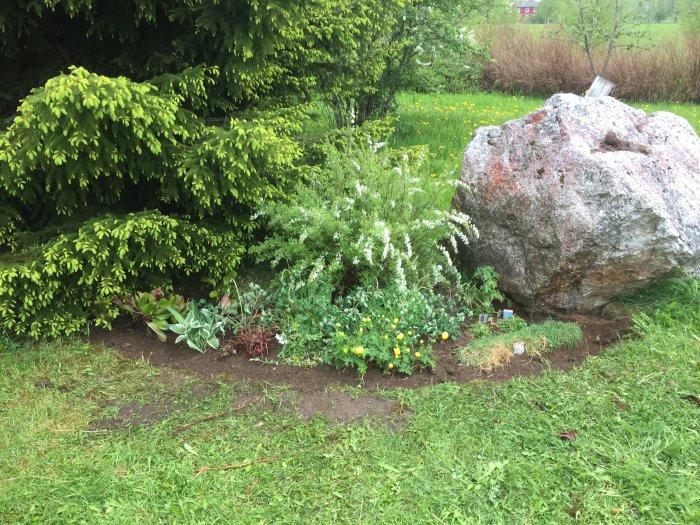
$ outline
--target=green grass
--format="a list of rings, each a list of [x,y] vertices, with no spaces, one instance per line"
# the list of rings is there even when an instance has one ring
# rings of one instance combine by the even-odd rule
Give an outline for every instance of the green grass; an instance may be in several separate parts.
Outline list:
[[[611,349],[568,373],[549,372],[538,378],[521,378],[499,384],[479,381],[463,385],[447,383],[414,391],[401,389],[382,394],[410,407],[406,427],[395,432],[378,422],[332,425],[320,417],[305,422],[285,409],[243,410],[178,433],[177,426],[230,408],[240,384],[217,383],[208,397],[199,399],[193,393],[204,379],[184,376],[118,357],[116,352],[71,341],[37,344],[0,343],[0,523],[204,523],[208,524],[449,523],[694,523],[700,520],[700,407],[682,396],[700,394],[700,285],[698,280],[667,285],[626,303],[626,308],[641,308],[649,313],[636,326],[645,336]],[[457,168],[464,147],[475,127],[516,118],[540,106],[541,100],[489,95],[429,96],[403,95],[400,99],[400,123],[394,145],[429,144],[436,174]],[[152,426],[106,431],[94,428],[94,422],[113,416],[120,404],[176,405]],[[202,466],[229,465],[270,457],[277,460],[232,471],[194,474]],[[284,407],[284,387],[257,389],[271,407]],[[575,442],[562,441],[556,434],[573,429],[578,436]],[[681,106],[694,116],[698,128],[697,106]]]
[[[462,362],[471,366],[482,367],[492,359],[492,349],[497,348],[506,348],[509,352],[515,342],[524,342],[526,355],[537,355],[546,353],[558,348],[572,348],[583,341],[583,333],[577,324],[548,320],[542,323],[530,325],[508,333],[504,333],[491,336],[477,338],[465,347],[457,350],[459,356]]]
[[[635,31],[646,33],[645,41],[652,45],[667,40],[675,40],[682,36],[683,31],[682,26],[678,23],[669,22],[653,23],[644,23],[633,26]],[[557,34],[558,26],[554,24],[535,24],[529,23],[518,26],[526,28],[531,31],[536,35],[543,38],[551,38],[553,34]]]
[[[401,147],[422,144],[428,145],[431,153],[429,168],[436,174],[458,173],[462,155],[475,130],[479,127],[489,125],[499,125],[509,120],[519,118],[541,106],[542,100],[538,99],[498,94],[475,93],[455,95],[430,95],[406,94],[399,96],[398,103],[399,121],[391,145]]]
[[[6,345],[0,355],[0,520],[6,523],[319,523],[693,523],[700,519],[700,408],[682,396],[700,393],[700,336],[680,322],[670,328],[650,328],[644,338],[613,348],[569,373],[548,373],[541,377],[498,383],[445,384],[413,391],[402,390],[386,393],[411,409],[406,428],[393,434],[386,426],[368,423],[333,426],[319,417],[304,423],[285,410],[245,411],[195,426],[186,433],[175,432],[178,425],[227,409],[239,385],[220,384],[205,400],[193,401],[190,393],[197,379],[184,379],[173,388],[173,374],[144,364],[120,359],[115,352],[70,342],[36,345]],[[177,402],[183,406],[152,426],[91,433],[89,423],[114,413],[107,405],[135,400],[142,403]],[[233,471],[195,474],[197,467],[235,464],[274,456],[277,460]],[[284,388],[261,390],[273,406],[284,398]],[[575,430],[576,442],[563,441],[557,433]],[[36,387],[46,379],[69,390]]]
[[[507,121],[519,118],[541,107],[545,99],[490,93],[472,93],[474,94],[440,95],[406,94],[400,95],[398,99],[398,109],[399,121],[390,145],[398,147],[421,145],[427,145],[431,154],[427,168],[437,175],[458,176],[464,151],[478,126],[499,125]],[[641,104],[633,103],[632,105],[648,112],[663,111],[670,111],[688,120],[695,130],[700,134],[700,104]],[[449,205],[449,199],[442,204]]]

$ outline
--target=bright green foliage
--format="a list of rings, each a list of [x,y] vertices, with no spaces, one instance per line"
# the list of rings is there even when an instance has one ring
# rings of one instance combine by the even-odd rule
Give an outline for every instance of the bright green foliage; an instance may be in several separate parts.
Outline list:
[[[52,79],[25,99],[6,133],[0,135],[0,187],[6,199],[0,208],[0,233],[4,233],[0,254],[8,282],[0,291],[3,302],[1,329],[39,336],[45,328],[52,334],[73,332],[86,324],[82,318],[94,317],[102,325],[115,316],[108,299],[182,280],[196,273],[219,279],[232,274],[242,254],[252,204],[282,195],[286,186],[299,179],[293,163],[301,151],[289,134],[298,130],[297,112],[289,112],[290,119],[269,113],[263,116],[231,119],[224,127],[209,127],[182,106],[188,99],[203,95],[207,71],[192,71],[178,79],[162,79],[163,91],[122,78],[107,78],[76,67],[69,73]],[[29,270],[32,277],[21,283],[17,282]]]
[[[226,127],[208,127],[181,106],[188,94],[199,92],[206,77],[201,76],[199,86],[180,86],[181,93],[159,93],[151,85],[134,83],[124,78],[106,78],[76,67],[70,74],[54,78],[23,101],[10,127],[0,138],[0,185],[16,208],[28,215],[39,205],[43,211],[41,220],[26,219],[35,228],[51,223],[60,215],[83,214],[98,205],[127,210],[161,208],[232,224],[245,208],[262,199],[276,196],[285,183],[285,176],[293,176],[292,163],[301,153],[289,134],[298,130],[299,121],[276,116],[254,119],[232,119]]]
[[[403,4],[402,0],[369,0],[362,2],[351,0],[226,0],[127,0],[116,2],[97,0],[9,0],[0,6],[0,66],[9,81],[0,88],[0,113],[5,114],[14,110],[13,102],[71,65],[79,65],[110,76],[124,75],[139,81],[201,65],[218,68],[221,73],[210,90],[209,111],[219,113],[262,105],[288,105],[291,100],[307,99],[314,92],[345,93],[357,86],[348,79],[374,81],[381,72],[384,56],[364,55],[362,51],[373,44],[373,39],[392,24],[394,12]]]
[[[348,148],[342,155],[331,150],[325,165],[309,177],[309,183],[298,188],[290,203],[282,202],[267,205],[260,212],[267,220],[272,235],[253,250],[261,259],[271,261],[273,266],[290,266],[303,281],[312,282],[319,278],[342,291],[359,283],[383,286],[393,284],[403,289],[414,286],[433,286],[455,273],[452,259],[460,244],[469,243],[467,234],[476,233],[467,215],[458,212],[440,210],[436,205],[442,194],[454,192],[454,183],[421,172],[420,165],[424,154],[412,152],[373,151],[376,147],[369,149]]]
[[[144,324],[156,334],[161,341],[166,341],[166,336],[164,330],[168,329],[170,323],[175,320],[170,310],[181,311],[185,308],[185,300],[180,295],[173,295],[165,298],[164,291],[157,289],[150,292],[140,292],[115,301],[115,304],[121,309],[131,314],[134,321]]]
[[[112,300],[129,294],[134,290],[152,289],[183,277],[200,273],[223,276],[234,271],[243,252],[240,234],[229,230],[219,231],[152,211],[120,216],[109,215],[85,222],[76,232],[61,234],[47,242],[5,255],[0,261],[0,329],[20,334],[28,334],[34,337],[74,333],[83,329],[90,318],[99,325],[108,326],[119,310]]]

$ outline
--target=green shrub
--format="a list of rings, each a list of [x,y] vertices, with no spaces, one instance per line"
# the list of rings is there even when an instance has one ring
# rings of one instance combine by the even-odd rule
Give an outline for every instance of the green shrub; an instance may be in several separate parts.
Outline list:
[[[330,149],[325,164],[310,175],[308,184],[299,187],[289,202],[270,203],[260,210],[271,232],[270,237],[251,250],[261,260],[270,261],[273,267],[290,267],[295,275],[301,276],[300,282],[312,282],[319,278],[339,290],[347,290],[358,284],[381,287],[395,285],[402,289],[425,286],[430,287],[456,275],[452,259],[462,243],[468,243],[467,234],[476,233],[469,218],[461,212],[440,210],[436,205],[443,193],[455,191],[452,181],[420,173],[421,155],[414,151],[412,156],[405,152],[400,155],[376,147],[371,149],[352,148],[342,154]]]
[[[316,281],[299,289],[292,286],[282,289],[276,293],[277,312],[285,346],[281,356],[289,362],[304,363],[324,362],[340,368],[345,367],[357,369],[363,374],[371,363],[388,372],[395,371],[409,375],[416,367],[433,367],[432,349],[434,341],[457,336],[466,316],[457,302],[445,296],[426,290],[402,289],[395,285],[379,289],[357,287],[346,295],[333,300],[331,287]]]
[[[5,192],[10,206],[30,228],[45,227],[68,215],[84,214],[102,206],[113,210],[162,209],[195,217],[233,224],[261,199],[274,197],[297,177],[292,163],[301,153],[291,134],[299,130],[300,114],[289,112],[296,120],[272,114],[259,115],[255,118],[232,118],[226,127],[207,126],[183,107],[188,96],[204,96],[203,86],[209,78],[204,70],[174,91],[159,92],[152,85],[135,83],[125,78],[111,78],[93,74],[81,68],[73,68],[70,74],[54,77],[24,100],[10,126],[0,137],[0,188]],[[40,218],[30,212],[38,206],[44,210]]]
[[[184,107],[186,102],[206,97],[206,85],[217,71],[203,68],[160,81],[163,90],[123,78],[108,78],[75,67],[69,74],[53,78],[23,101],[7,130],[0,135],[0,188],[4,200],[0,204],[0,268],[0,329],[35,336],[77,332],[91,319],[105,326],[117,313],[110,300],[141,290],[181,283],[193,274],[219,279],[232,275],[241,257],[252,225],[249,218],[252,205],[264,199],[279,198],[300,176],[293,164],[301,152],[291,134],[299,130],[299,112],[289,111],[286,118],[271,112],[231,119],[224,128],[209,126]]]
[[[115,301],[115,304],[121,309],[129,313],[134,321],[143,324],[153,331],[162,342],[166,341],[166,336],[164,332],[175,319],[170,310],[181,312],[186,306],[184,299],[178,295],[174,295],[166,297],[163,291],[159,289],[155,289],[151,292],[140,292]]]
[[[219,308],[204,304],[200,306],[191,301],[187,306],[187,312],[184,316],[177,310],[169,308],[170,313],[176,322],[169,324],[168,328],[178,335],[176,343],[184,342],[191,348],[201,353],[205,352],[208,347],[215,350],[219,348],[219,342],[218,335],[224,331],[224,319]]]
[[[201,274],[224,276],[233,272],[243,252],[241,235],[229,229],[217,230],[204,225],[198,225],[153,211],[119,216],[109,215],[85,222],[74,232],[60,234],[49,241],[6,254],[0,260],[0,330],[35,337],[75,333],[84,329],[91,318],[97,325],[108,326],[119,312],[113,300],[139,290],[156,288],[189,276]]]

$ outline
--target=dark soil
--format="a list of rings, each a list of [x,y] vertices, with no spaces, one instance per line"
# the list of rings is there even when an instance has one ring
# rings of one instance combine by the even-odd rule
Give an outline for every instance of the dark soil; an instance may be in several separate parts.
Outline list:
[[[304,368],[277,363],[280,346],[273,340],[270,345],[270,353],[261,360],[251,360],[240,354],[222,357],[213,352],[200,354],[183,345],[176,345],[171,337],[163,344],[152,334],[144,329],[115,324],[113,331],[93,330],[90,339],[91,343],[100,344],[117,349],[124,356],[133,359],[144,359],[156,366],[162,366],[220,381],[244,382],[252,386],[276,384],[287,385],[296,392],[303,394],[323,393],[340,386],[362,386],[367,389],[418,388],[448,381],[460,383],[475,380],[503,381],[520,376],[535,376],[547,370],[569,370],[590,356],[600,354],[605,348],[616,344],[629,328],[629,319],[612,320],[591,316],[574,315],[561,317],[561,320],[576,322],[584,330],[585,342],[572,349],[556,349],[541,358],[517,356],[508,364],[489,373],[459,364],[453,351],[456,347],[465,345],[469,339],[465,337],[458,340],[438,343],[434,348],[436,368],[417,371],[410,376],[384,373],[380,370],[371,368],[362,379],[355,370],[337,370],[324,364],[313,368]],[[530,321],[537,322],[543,320],[531,316]],[[305,404],[301,403],[300,408],[303,414]],[[336,400],[339,405],[343,400]]]

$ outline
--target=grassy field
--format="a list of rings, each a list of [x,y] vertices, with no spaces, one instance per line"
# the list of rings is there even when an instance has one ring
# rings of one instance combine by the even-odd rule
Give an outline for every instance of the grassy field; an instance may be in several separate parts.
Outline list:
[[[538,378],[496,383],[446,384],[414,391],[400,390],[382,393],[410,411],[405,426],[392,430],[380,421],[333,426],[320,417],[304,422],[284,409],[285,388],[261,389],[269,409],[236,412],[178,433],[178,426],[230,408],[241,385],[218,384],[204,397],[194,394],[201,379],[180,377],[139,362],[124,361],[115,352],[71,342],[21,346],[5,343],[0,356],[0,516],[3,523],[321,523],[693,523],[700,520],[700,406],[683,396],[700,394],[700,337],[683,319],[646,324],[643,338],[626,342],[569,373],[548,373]],[[122,405],[177,406],[150,426],[107,430],[94,427],[94,422],[111,416]],[[700,308],[700,283],[695,282],[694,291],[680,298],[681,312]],[[195,472],[203,466],[235,465],[269,458],[273,460],[230,471]],[[558,433],[574,431],[575,442],[560,438]]]
[[[650,44],[658,43],[667,40],[672,40],[677,38],[682,35],[683,30],[680,23],[666,22],[660,23],[648,23],[636,25],[634,30],[645,34]],[[558,28],[555,24],[524,24],[521,26],[530,30],[537,35],[544,37],[550,37],[557,32]]]
[[[184,523],[385,524],[422,523],[700,523],[700,406],[687,396],[700,396],[700,280],[655,290],[626,308],[662,309],[661,314],[638,318],[638,335],[568,373],[550,372],[540,377],[499,383],[480,381],[462,385],[448,383],[418,390],[401,389],[377,393],[393,401],[405,418],[397,427],[379,419],[335,425],[319,416],[305,422],[286,406],[290,391],[283,387],[249,387],[216,378],[190,377],[122,358],[116,352],[70,340],[38,344],[21,344],[0,340],[0,523]],[[462,149],[477,126],[504,122],[539,107],[542,100],[490,95],[430,96],[405,95],[400,98],[400,121],[394,144],[428,144],[433,154],[432,167],[441,174],[457,167]],[[110,427],[103,422],[117,417],[124,408],[148,415],[149,425]],[[265,404],[220,415],[238,404],[242,394],[258,396]],[[676,110],[699,125],[698,106],[677,106]],[[196,472],[204,466],[236,466],[266,460],[231,470]],[[180,426],[212,415],[220,416],[183,430]],[[344,389],[362,404],[363,389]]]
[[[544,99],[500,94],[473,93],[475,94],[438,95],[404,94],[399,97],[399,122],[392,142],[393,146],[410,146],[424,143],[429,146],[431,154],[429,169],[437,174],[458,173],[463,153],[475,130],[479,127],[489,125],[499,125],[507,121],[521,117],[542,106]],[[696,131],[700,134],[700,105],[692,104],[631,104],[648,112],[669,111],[681,116],[689,121]]]

